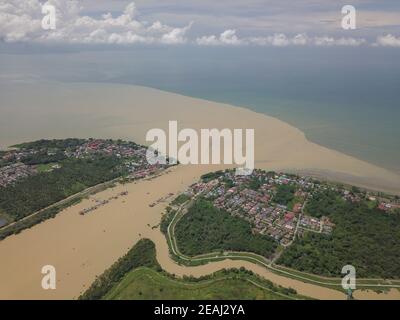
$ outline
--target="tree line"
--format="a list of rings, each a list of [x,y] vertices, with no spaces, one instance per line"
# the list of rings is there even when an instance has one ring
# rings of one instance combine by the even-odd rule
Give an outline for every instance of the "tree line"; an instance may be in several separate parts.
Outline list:
[[[358,277],[377,278],[400,278],[400,214],[384,212],[375,207],[371,209],[363,199],[360,203],[344,201],[335,191],[324,191],[314,195],[312,199],[307,203],[305,211],[315,217],[328,216],[336,225],[331,235],[325,235],[309,232],[295,240],[294,244],[284,251],[277,263],[303,271],[326,276],[340,276],[342,267],[348,264],[355,266]]]
[[[160,272],[162,270],[156,259],[155,245],[150,239],[141,239],[122,257],[117,261],[99,277],[97,277],[93,284],[78,298],[81,300],[100,300],[116,285],[120,282],[127,273],[139,267],[148,267]]]
[[[124,172],[121,166],[121,160],[112,156],[97,156],[92,159],[68,159],[61,162],[61,168],[49,172],[45,172],[31,176],[16,182],[15,184],[0,189],[0,211],[4,212],[14,220],[18,220],[28,215],[66,198],[87,188],[116,178],[122,175]]]
[[[240,251],[253,252],[269,258],[277,247],[277,243],[268,236],[257,234],[253,234],[251,224],[242,218],[236,217],[225,211],[214,207],[212,203],[203,199],[199,199],[190,207],[188,211],[179,221],[175,227],[175,235],[179,249],[184,254],[192,256],[220,250]]]

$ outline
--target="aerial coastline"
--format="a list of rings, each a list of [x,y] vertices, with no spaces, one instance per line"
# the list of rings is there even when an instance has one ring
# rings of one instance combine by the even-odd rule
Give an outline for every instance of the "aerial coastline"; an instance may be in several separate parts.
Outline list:
[[[81,305],[90,301],[130,301],[138,314],[146,314],[145,318],[250,317],[275,308],[274,301],[298,300],[296,308],[284,308],[279,301],[276,310],[300,314],[302,300],[400,300],[400,65],[398,57],[400,37],[400,0],[370,0],[344,4],[318,0],[212,1],[70,0],[0,0],[0,301],[75,301]]]
[[[127,184],[121,184],[103,191],[94,196],[98,200],[108,199],[127,190],[127,196],[111,202],[97,209],[95,213],[82,216],[80,212],[93,203],[93,197],[84,200],[80,203],[65,209],[54,218],[0,241],[0,254],[9,257],[0,266],[0,280],[5,290],[1,290],[0,297],[4,299],[18,298],[23,299],[75,299],[87,289],[92,282],[140,239],[145,238],[151,239],[156,244],[157,260],[163,269],[178,276],[191,275],[197,277],[209,274],[223,268],[235,268],[244,267],[269,280],[276,284],[295,289],[299,294],[320,299],[344,299],[345,295],[339,291],[275,274],[262,266],[246,261],[228,259],[192,267],[177,264],[171,257],[166,239],[158,227],[163,213],[169,202],[157,202],[171,193],[178,194],[198,180],[198,176],[218,168],[209,166],[191,168],[187,166],[179,166],[170,169],[164,174],[154,179],[147,179]],[[39,271],[42,265],[50,263],[57,267],[57,290],[47,291],[42,289],[40,285],[41,275]],[[400,291],[393,289],[387,294],[378,294],[373,292],[357,291],[357,297],[378,299],[397,298]],[[158,205],[152,206],[155,201]]]
[[[53,84],[42,83],[17,85],[15,90],[4,91],[2,106],[9,117],[8,121],[1,122],[0,131],[0,145],[4,147],[30,140],[45,138],[61,138],[70,137],[72,131],[77,138],[89,137],[123,139],[148,144],[145,140],[146,132],[152,128],[167,129],[169,120],[177,120],[180,128],[192,128],[196,130],[203,128],[255,128],[255,153],[256,167],[266,169],[300,172],[390,193],[400,194],[400,176],[396,173],[388,170],[308,141],[300,130],[280,120],[244,108],[193,98],[149,88],[129,85],[89,83],[63,83]],[[13,122],[26,124],[22,131],[10,133],[10,126]]]
[[[0,281],[7,290],[0,292],[0,298],[33,298],[70,299],[77,298],[92,282],[99,275],[141,238],[146,237],[154,241],[157,249],[157,259],[164,269],[177,275],[205,275],[225,267],[246,267],[278,284],[295,288],[301,294],[318,298],[344,298],[339,292],[276,275],[265,269],[249,262],[226,260],[195,267],[178,266],[170,257],[165,237],[157,227],[167,203],[158,201],[172,193],[178,194],[184,191],[204,174],[227,166],[189,165],[170,169],[160,177],[121,185],[103,191],[96,195],[96,199],[103,201],[127,191],[127,196],[109,203],[97,209],[96,214],[84,216],[78,214],[90,206],[90,198],[65,209],[56,218],[51,219],[0,242],[0,255],[9,257],[0,267]],[[122,138],[144,144],[146,131],[152,127],[166,128],[172,114],[182,128],[256,128],[256,167],[273,170],[309,172],[343,182],[396,193],[400,191],[400,179],[396,174],[365,162],[309,142],[301,131],[279,120],[241,108],[181,96],[143,87],[119,85],[68,84],[66,91],[64,85],[53,85],[47,96],[54,106],[42,106],[39,91],[31,89],[38,96],[30,95],[30,106],[24,108],[21,114],[35,118],[46,116],[47,125],[26,127],[19,135],[0,142],[10,145],[39,138],[69,138],[71,130],[78,137],[99,137]],[[41,290],[39,267],[49,263],[56,265],[59,271],[59,290],[52,292]],[[77,122],[61,121],[64,115],[60,109],[66,110]],[[69,99],[59,100],[62,91]],[[25,101],[15,99],[14,106]],[[5,137],[2,126],[0,136]],[[375,298],[379,298],[375,293],[369,293]],[[15,114],[13,119],[18,119],[19,115]],[[396,297],[396,291],[390,291]]]

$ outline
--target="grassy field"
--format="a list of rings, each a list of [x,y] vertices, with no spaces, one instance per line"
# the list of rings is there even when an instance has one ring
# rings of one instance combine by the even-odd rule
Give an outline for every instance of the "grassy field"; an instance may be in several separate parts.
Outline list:
[[[168,276],[149,268],[138,268],[127,274],[122,281],[111,290],[104,298],[110,300],[126,300],[141,299],[145,300],[170,299],[214,299],[218,300],[225,299],[245,299],[250,300],[254,299],[273,300],[281,300],[286,298],[267,289],[264,289],[243,278],[233,279],[222,275],[214,279],[195,282],[174,279]]]
[[[162,270],[156,259],[155,245],[150,239],[142,239],[137,243],[131,249],[100,276],[93,283],[78,299],[87,300],[98,300],[102,299],[115,300],[127,300],[138,299],[142,300],[173,299],[214,299],[218,300],[225,299],[262,299],[266,300],[287,299],[303,299],[307,297],[298,296],[295,290],[278,286],[267,280],[261,278],[243,268],[235,269],[223,269],[209,275],[198,278],[188,277],[178,278]]]
[[[40,164],[37,166],[37,169],[39,173],[48,172],[52,171],[53,166],[58,164],[56,163],[52,162],[54,163]]]

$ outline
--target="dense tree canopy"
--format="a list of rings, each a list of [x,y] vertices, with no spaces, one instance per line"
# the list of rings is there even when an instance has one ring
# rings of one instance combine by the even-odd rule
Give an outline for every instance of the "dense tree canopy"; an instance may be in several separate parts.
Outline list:
[[[36,211],[46,207],[67,197],[94,185],[114,179],[121,175],[122,171],[118,169],[121,160],[110,156],[98,156],[93,159],[68,159],[61,162],[62,168],[49,172],[44,172],[19,181],[15,185],[11,185],[0,189],[0,210],[10,216],[16,221]]]
[[[358,277],[400,278],[400,214],[386,213],[376,208],[369,208],[364,200],[357,204],[342,200],[334,191],[325,191],[314,196],[308,203],[305,210],[310,214],[318,217],[323,215],[328,216],[336,225],[331,236],[313,233],[306,233],[304,237],[297,239],[281,256],[278,263],[303,271],[330,276],[339,276],[344,265],[349,264],[355,266]]]
[[[103,298],[106,293],[110,291],[113,286],[118,284],[127,273],[136,268],[141,267],[146,267],[161,271],[161,268],[156,259],[155,245],[150,239],[141,239],[122,257],[116,262],[99,277],[94,282],[90,287],[79,299],[86,300],[97,300]]]
[[[66,139],[55,139],[51,140],[43,139],[31,142],[22,143],[14,146],[15,147],[22,149],[59,149],[63,150],[74,147],[79,146],[83,144],[88,141],[86,139],[68,138]]]
[[[296,189],[297,188],[293,185],[289,184],[278,185],[276,194],[273,200],[277,203],[283,205],[288,205],[289,202],[293,200]]]
[[[210,202],[201,199],[191,206],[187,214],[185,214],[177,224],[175,228],[175,234],[178,246],[182,253],[189,255],[196,255],[219,250],[243,251],[252,252],[268,257],[273,253],[277,246],[277,243],[267,236],[252,233],[251,226],[249,223],[241,218],[232,216],[228,212],[215,208]]]

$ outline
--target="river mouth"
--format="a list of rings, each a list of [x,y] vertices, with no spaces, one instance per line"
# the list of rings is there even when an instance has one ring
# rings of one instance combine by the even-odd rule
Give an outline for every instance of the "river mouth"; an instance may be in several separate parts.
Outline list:
[[[112,202],[85,216],[79,215],[80,210],[91,203],[90,198],[64,210],[54,219],[48,220],[15,236],[11,236],[0,242],[0,255],[9,257],[0,264],[0,281],[2,285],[0,292],[0,299],[75,299],[89,287],[96,277],[109,267],[141,238],[150,238],[156,245],[157,259],[164,270],[177,276],[190,275],[197,277],[208,274],[224,268],[237,268],[244,267],[277,284],[296,289],[299,294],[320,299],[345,299],[346,295],[339,291],[303,282],[276,274],[259,265],[250,262],[237,260],[225,260],[192,267],[181,266],[171,259],[166,239],[158,227],[162,214],[169,202],[159,202],[151,208],[151,204],[173,192],[175,194],[182,192],[202,174],[213,170],[209,168],[180,166],[169,169],[159,177],[116,186],[96,194],[96,199],[105,199],[127,189],[128,196]],[[57,269],[57,290],[42,290],[41,285],[41,266],[52,263]],[[359,297],[385,298],[386,296],[363,291]],[[395,290],[389,294],[399,299],[400,292]]]
[[[141,238],[150,238],[156,245],[158,261],[165,270],[178,276],[187,275],[200,276],[220,269],[243,266],[278,284],[296,289],[301,295],[325,299],[344,299],[345,295],[338,291],[313,285],[276,275],[262,267],[251,263],[237,260],[226,260],[195,267],[180,266],[171,260],[165,237],[157,228],[168,202],[158,202],[155,206],[150,206],[171,193],[176,195],[184,191],[204,173],[221,169],[221,166],[180,166],[170,169],[159,177],[117,186],[95,194],[98,199],[107,199],[123,191],[129,191],[127,196],[103,206],[89,215],[82,216],[78,213],[92,204],[90,198],[64,210],[55,217],[20,233],[0,241],[0,256],[5,257],[0,265],[0,299],[76,299],[101,274]],[[25,106],[25,117],[40,125],[46,119],[43,126],[37,125],[36,131],[24,130],[15,142],[28,141],[35,137],[68,137],[72,129],[80,138],[89,136],[119,138],[143,143],[147,129],[167,126],[171,114],[179,116],[179,123],[186,127],[201,128],[241,128],[252,127],[256,129],[256,167],[269,170],[315,170],[322,172],[340,173],[340,178],[361,179],[364,184],[378,188],[383,185],[399,191],[400,179],[393,173],[356,159],[308,142],[301,131],[278,120],[243,109],[134,86],[87,86],[71,85],[69,93],[57,86],[47,92],[50,102],[59,102],[60,97],[69,97],[61,102],[63,108],[80,120],[77,127],[71,128],[60,112],[58,104],[56,109],[41,109],[39,96],[32,95],[31,110]],[[41,268],[47,264],[57,267],[57,290],[42,290],[41,283],[42,277]],[[109,105],[117,95],[120,103],[111,110]],[[34,121],[46,114],[41,121]]]

